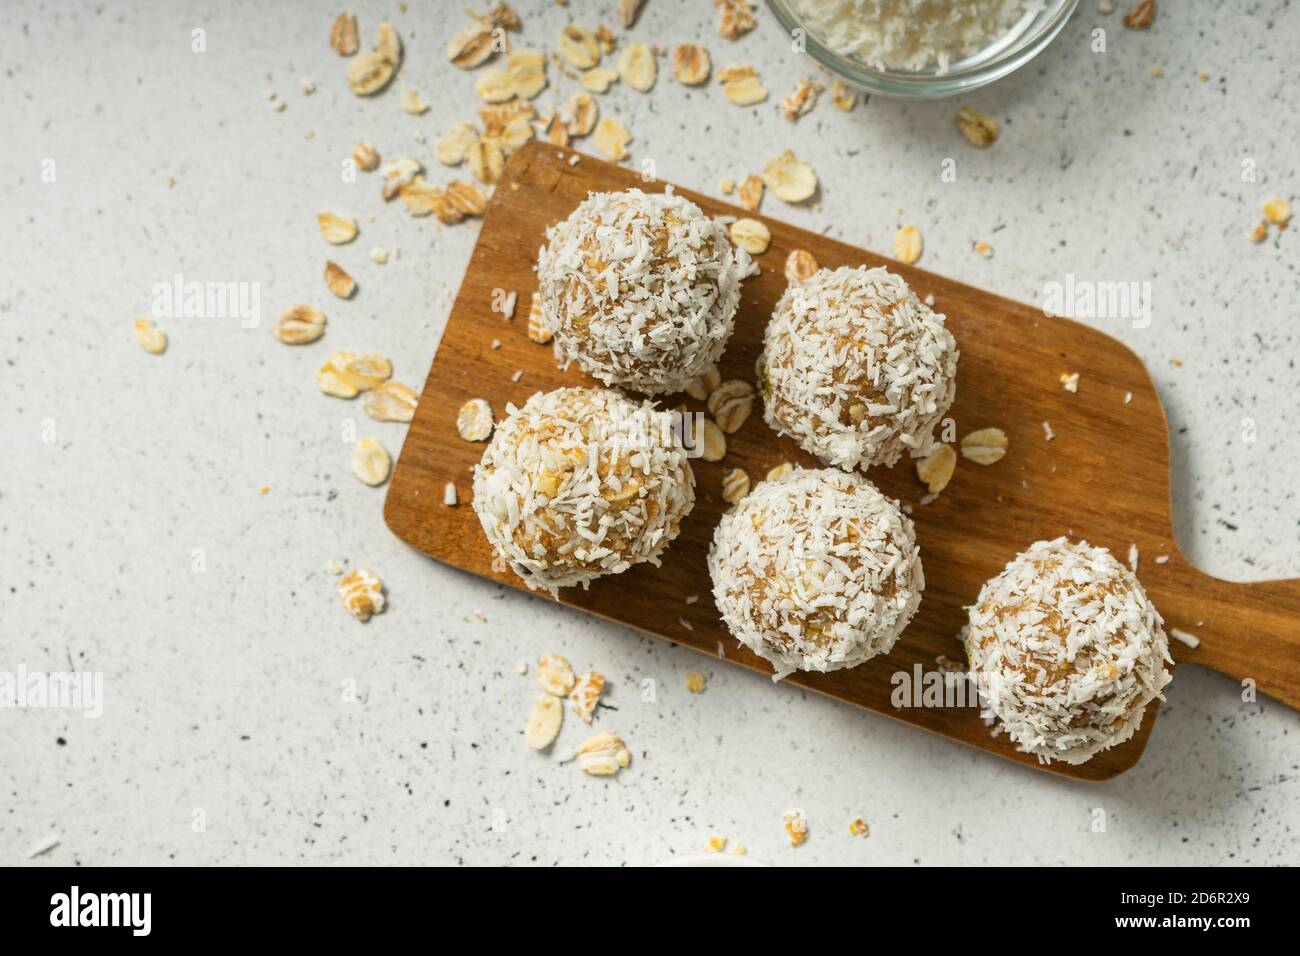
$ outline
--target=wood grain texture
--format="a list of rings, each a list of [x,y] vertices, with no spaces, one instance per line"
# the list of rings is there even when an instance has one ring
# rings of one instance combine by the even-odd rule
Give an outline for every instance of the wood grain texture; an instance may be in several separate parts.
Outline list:
[[[752,380],[766,322],[786,285],[782,266],[791,249],[807,249],[824,267],[885,265],[905,278],[922,297],[932,292],[961,349],[954,417],[961,435],[990,425],[1002,428],[1011,439],[1008,456],[990,467],[961,460],[950,486],[928,506],[911,461],[868,473],[883,492],[912,505],[927,583],[921,609],[891,654],[846,671],[790,676],[791,682],[1037,768],[1037,761],[990,732],[974,707],[896,707],[890,702],[895,672],[934,671],[938,655],[964,660],[957,635],[982,584],[1032,541],[1066,535],[1108,547],[1123,561],[1133,543],[1141,554],[1139,577],[1169,625],[1196,634],[1202,642],[1198,651],[1172,641],[1174,657],[1255,679],[1260,690],[1300,707],[1300,581],[1234,585],[1205,576],[1181,557],[1171,531],[1167,424],[1152,382],[1138,358],[1122,344],[1087,327],[761,216],[773,232],[771,248],[758,259],[762,274],[745,281],[736,331],[721,364],[723,377]],[[469,503],[472,470],[485,446],[461,441],[454,426],[458,408],[471,397],[487,398],[499,420],[508,401],[520,406],[536,391],[593,382],[575,368],[559,372],[550,349],[526,338],[528,301],[536,283],[533,265],[547,225],[567,216],[589,191],[645,187],[634,173],[586,156],[533,142],[513,156],[493,198],[389,487],[384,518],[397,536],[440,561],[522,589],[514,575],[492,571],[493,555]],[[816,467],[819,463],[767,428],[757,408],[718,464],[694,460],[698,502],[660,568],[645,566],[561,595],[562,602],[713,655],[770,674],[770,666],[731,639],[713,606],[705,554],[722,510],[721,478],[730,467],[744,467],[755,481],[783,460]],[[1079,767],[1055,763],[1045,769],[1082,780],[1107,780],[1135,764],[1145,746],[1158,709],[1152,706],[1135,738]],[[520,294],[513,322],[491,311],[494,289]],[[709,214],[753,215],[679,187]],[[1065,371],[1081,373],[1078,394],[1064,392],[1058,377]],[[462,502],[457,508],[442,505],[444,484],[455,482]],[[703,403],[681,397],[664,401],[703,411]],[[1046,441],[1045,420],[1056,436]]]

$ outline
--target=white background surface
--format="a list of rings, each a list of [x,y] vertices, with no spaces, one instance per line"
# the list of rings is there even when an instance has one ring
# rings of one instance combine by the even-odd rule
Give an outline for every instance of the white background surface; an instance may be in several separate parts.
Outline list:
[[[395,540],[381,522],[382,493],[354,480],[340,429],[349,416],[397,453],[405,430],[317,392],[311,373],[330,350],[347,347],[390,354],[398,379],[420,388],[478,226],[441,227],[380,203],[374,177],[342,183],[339,166],[357,139],[431,163],[435,135],[475,114],[474,76],[448,67],[441,48],[462,19],[459,3],[356,4],[364,44],[388,17],[406,41],[406,64],[390,91],[370,101],[351,96],[326,36],[335,9],[303,3],[7,3],[0,49],[0,429],[0,668],[102,670],[107,703],[98,721],[60,710],[0,710],[0,862],[17,863],[51,833],[62,841],[41,863],[645,863],[700,850],[709,832],[727,835],[773,863],[1295,863],[1300,842],[1300,720],[1279,703],[1243,704],[1232,681],[1190,668],[1179,672],[1141,764],[1109,785],[1085,786],[1044,775],[436,565]],[[660,177],[710,191],[791,146],[820,173],[820,208],[786,208],[769,195],[764,211],[884,253],[897,226],[915,222],[926,236],[925,267],[1027,302],[1065,274],[1154,284],[1151,328],[1099,320],[1148,363],[1170,418],[1178,539],[1206,570],[1239,580],[1300,574],[1298,239],[1295,229],[1256,247],[1245,238],[1270,195],[1297,195],[1300,8],[1285,4],[1163,4],[1154,28],[1137,34],[1086,2],[1054,46],[1019,74],[966,98],[921,106],[874,100],[845,116],[826,100],[794,126],[775,105],[811,67],[789,50],[764,10],[757,30],[733,44],[718,37],[711,4],[650,0],[632,36],[667,46],[698,38],[716,63],[757,64],[773,99],[753,109],[728,105],[716,84],[689,92],[662,73],[650,96],[617,85],[600,103],[634,133],[633,159],[655,158]],[[536,686],[514,666],[551,650],[606,673],[612,685],[599,725],[622,732],[636,756],[630,770],[606,782],[526,750],[519,734]],[[248,331],[232,319],[168,321],[169,352],[151,357],[131,342],[130,320],[149,310],[152,285],[180,272],[190,279],[261,283],[262,327]],[[372,568],[385,580],[393,608],[364,627],[345,615],[326,567],[331,558]],[[613,2],[518,3],[525,45],[551,46],[566,18],[614,25]],[[325,340],[301,351],[273,341],[273,317],[295,301],[317,302],[331,319]],[[360,240],[336,250],[320,241],[314,215],[331,206],[362,217]],[[1003,124],[993,149],[971,149],[951,121],[969,103]],[[362,290],[351,303],[329,298],[319,276],[327,255],[354,272]],[[808,812],[812,838],[796,851],[785,846],[779,815],[793,805]],[[418,118],[397,108],[402,84],[418,87],[433,108]],[[544,106],[577,88],[552,68]],[[690,668],[710,677],[703,696],[682,688]],[[365,255],[375,245],[402,253],[382,268]],[[1108,30],[1108,53],[1088,50],[1090,28]],[[940,183],[940,162],[958,158],[958,183]],[[870,839],[849,839],[847,820],[868,819]],[[570,719],[559,747],[574,746],[586,728]],[[207,53],[190,52],[193,28],[206,30]],[[1242,183],[1242,159],[1255,159],[1258,182]],[[1091,832],[1095,807],[1107,811],[1107,832]],[[1256,420],[1258,441],[1240,440],[1245,417]],[[659,688],[653,705],[637,692],[647,677]],[[997,250],[987,261],[969,249],[980,238]],[[280,114],[268,107],[268,87],[289,103]],[[193,549],[205,550],[206,572],[192,571]],[[44,160],[56,161],[56,182],[41,181]],[[343,682],[356,681],[358,702],[343,701]]]

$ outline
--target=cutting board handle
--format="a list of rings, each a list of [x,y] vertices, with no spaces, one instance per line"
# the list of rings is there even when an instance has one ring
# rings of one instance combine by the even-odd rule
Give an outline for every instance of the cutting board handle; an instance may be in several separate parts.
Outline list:
[[[1166,620],[1166,630],[1175,628],[1197,636],[1199,644],[1195,649],[1178,640],[1170,640],[1172,654],[1178,663],[1198,663],[1241,681],[1253,680],[1256,690],[1300,710],[1300,579],[1243,583],[1226,581],[1204,573],[1178,554],[1166,564],[1147,568],[1138,577],[1154,582],[1147,590]]]

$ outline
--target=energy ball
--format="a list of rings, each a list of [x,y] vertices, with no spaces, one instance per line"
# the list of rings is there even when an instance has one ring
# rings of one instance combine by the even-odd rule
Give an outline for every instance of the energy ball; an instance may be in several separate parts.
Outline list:
[[[772,664],[778,679],[796,670],[826,671],[855,666],[877,655],[889,652],[921,603],[924,579],[912,522],[864,477],[832,469],[798,469],[761,483],[724,516],[716,529],[709,557],[715,601],[729,630],[740,642]]]
[[[1011,561],[1001,573],[984,585],[962,635],[983,701],[1012,741],[1047,764],[1054,759],[1077,765],[1130,738],[1140,724],[1146,704],[1159,697],[1171,678],[1165,664],[1172,663],[1161,616],[1149,601],[1136,577],[1106,549],[1061,538],[1035,543]]]
[[[742,280],[754,270],[748,253],[730,244],[725,229],[669,187],[664,193],[649,195],[637,190],[592,194],[565,220],[547,230],[547,244],[541,248],[537,267],[543,323],[553,335],[557,354],[607,385],[618,385],[650,395],[679,392],[720,358],[732,333]]]
[[[955,398],[958,348],[941,315],[934,312],[917,297],[903,279],[882,268],[820,269],[804,282],[791,284],[776,306],[757,365],[766,422],[780,434],[791,436],[802,448],[827,463],[848,469],[895,464],[905,451],[915,458],[929,454],[934,444],[933,432]]]
[[[509,566],[531,588],[555,592],[561,587],[584,585],[601,576],[620,573],[641,562],[659,563],[659,556],[679,532],[680,523],[694,505],[694,476],[674,426],[675,416],[604,389],[564,388],[531,396],[521,409],[510,404],[473,474],[473,507],[500,561]]]

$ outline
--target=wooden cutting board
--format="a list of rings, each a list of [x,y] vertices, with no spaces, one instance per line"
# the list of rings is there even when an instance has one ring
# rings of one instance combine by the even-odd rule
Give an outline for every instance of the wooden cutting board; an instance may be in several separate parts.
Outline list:
[[[1085,326],[759,215],[772,231],[772,246],[757,259],[762,274],[745,281],[735,334],[721,362],[722,377],[752,380],[765,325],[786,284],[782,267],[791,249],[807,249],[823,267],[884,265],[904,277],[921,296],[933,294],[961,349],[954,416],[960,435],[992,425],[1009,435],[1009,454],[991,467],[960,460],[948,489],[928,505],[910,460],[868,475],[886,494],[912,506],[927,584],[921,608],[891,654],[849,670],[787,677],[794,683],[1032,766],[1038,762],[992,734],[974,707],[894,707],[891,674],[935,671],[937,656],[965,661],[957,636],[982,584],[1032,541],[1066,535],[1108,547],[1121,561],[1135,544],[1140,554],[1139,577],[1168,624],[1200,638],[1197,650],[1171,639],[1174,658],[1256,681],[1259,691],[1300,707],[1300,580],[1241,584],[1212,579],[1180,555],[1171,530],[1167,421],[1151,380],[1138,358],[1122,344]],[[493,556],[469,502],[472,470],[485,446],[460,440],[454,425],[458,408],[473,397],[488,399],[499,421],[508,401],[520,406],[536,391],[594,382],[575,369],[558,371],[550,347],[534,344],[526,335],[528,304],[536,283],[533,267],[547,225],[566,217],[589,192],[664,186],[642,183],[634,172],[570,151],[532,142],[511,158],[493,198],[386,495],[385,519],[398,537],[442,562],[524,589],[514,574],[492,571]],[[718,464],[696,459],[697,504],[658,569],[646,565],[562,594],[561,602],[767,674],[771,668],[729,636],[714,607],[705,557],[722,510],[720,483],[726,470],[742,466],[756,482],[783,460],[815,467],[819,463],[767,428],[757,407]],[[1153,705],[1134,739],[1077,767],[1054,762],[1048,769],[1077,779],[1105,780],[1133,766],[1143,751],[1157,713]],[[492,310],[494,290],[516,291],[520,301],[512,322]],[[709,214],[754,215],[679,187]],[[1065,371],[1081,375],[1077,394],[1066,393],[1059,379]],[[455,482],[461,504],[443,506],[445,483]],[[703,404],[680,396],[663,402],[703,412]],[[779,683],[763,693],[788,693]],[[1056,436],[1046,441],[1045,420]]]

